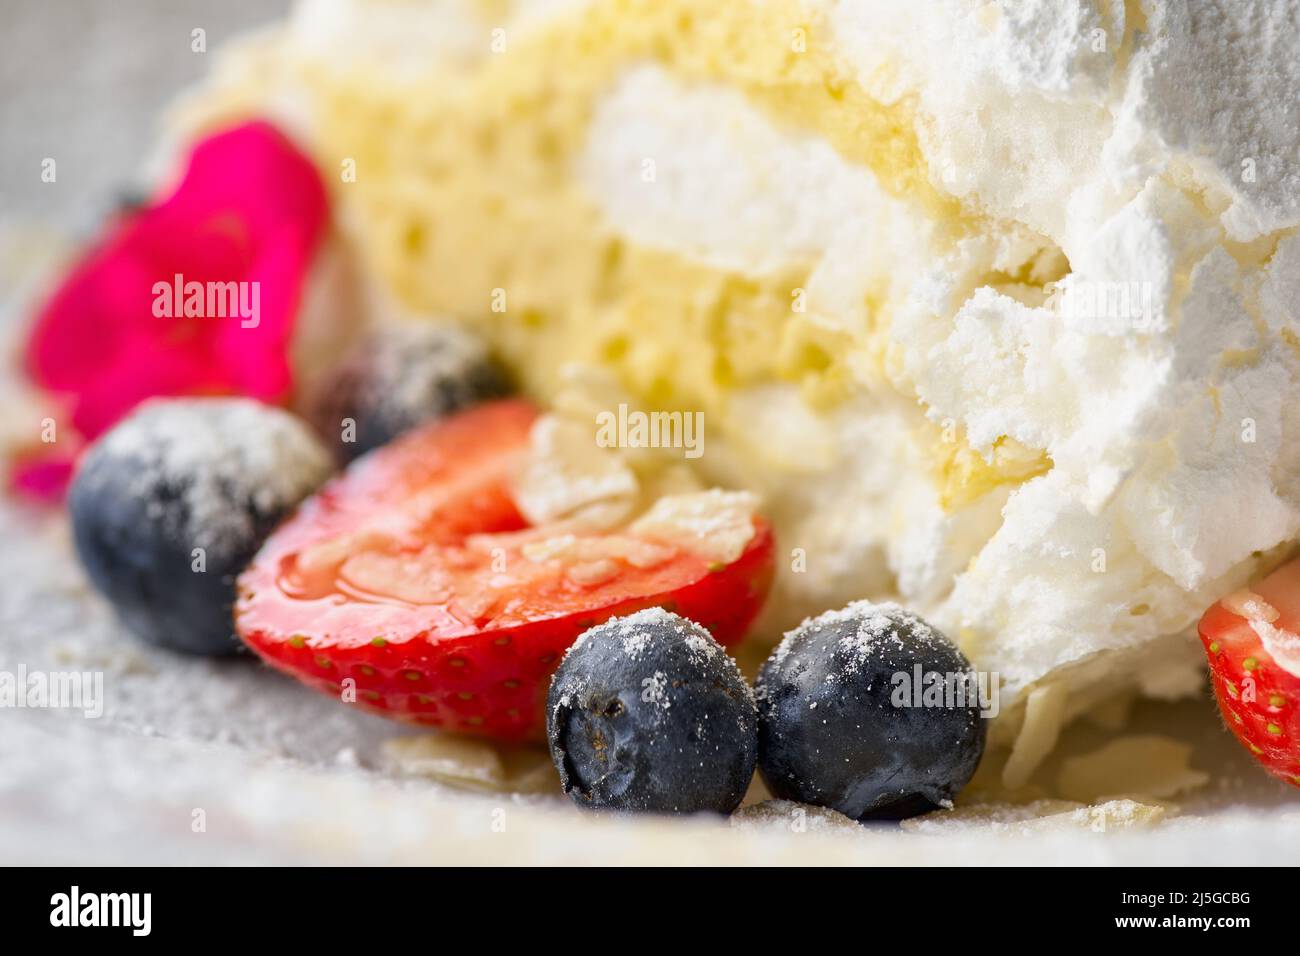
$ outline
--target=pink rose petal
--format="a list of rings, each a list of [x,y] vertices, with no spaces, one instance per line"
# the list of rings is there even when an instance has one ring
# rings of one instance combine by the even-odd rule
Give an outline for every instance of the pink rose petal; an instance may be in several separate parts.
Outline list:
[[[252,122],[215,134],[194,146],[183,178],[170,197],[110,222],[108,232],[76,265],[37,316],[27,347],[26,366],[32,380],[70,405],[73,426],[87,441],[96,438],[143,400],[159,395],[242,394],[273,402],[284,401],[294,388],[289,354],[302,287],[328,217],[326,190],[314,166],[283,134],[265,122]],[[156,283],[172,286],[178,274],[184,283],[235,282],[246,303],[258,305],[256,317],[155,315]]]

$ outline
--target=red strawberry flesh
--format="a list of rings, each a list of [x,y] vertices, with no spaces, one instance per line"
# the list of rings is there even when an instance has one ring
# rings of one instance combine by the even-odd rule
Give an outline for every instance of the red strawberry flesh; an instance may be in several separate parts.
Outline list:
[[[508,739],[539,736],[546,686],[563,652],[583,630],[605,619],[650,606],[666,606],[710,629],[723,645],[740,641],[760,606],[772,576],[772,540],[769,525],[756,517],[754,534],[737,560],[721,568],[690,552],[617,534],[593,534],[588,545],[614,557],[576,565],[527,557],[522,549],[547,537],[548,528],[530,528],[511,498],[510,483],[538,412],[522,400],[487,404],[410,433],[359,461],[323,489],[271,537],[240,580],[236,619],[240,636],[269,663],[323,692],[346,699],[394,718]]]

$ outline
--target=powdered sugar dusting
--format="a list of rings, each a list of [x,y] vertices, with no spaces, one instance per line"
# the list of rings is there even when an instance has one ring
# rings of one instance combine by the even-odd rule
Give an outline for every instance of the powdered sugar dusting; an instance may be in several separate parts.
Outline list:
[[[478,338],[453,325],[409,322],[392,322],[377,335],[365,355],[369,373],[360,380],[362,407],[375,409],[393,424],[410,427],[432,416],[441,415],[462,407],[485,395],[504,394],[506,386],[493,366],[487,346]]]
[[[663,671],[655,671],[653,675],[647,679],[643,692],[643,699],[648,702],[656,704],[665,710],[671,708],[671,701],[667,693],[668,677]]]
[[[245,398],[158,399],[147,403],[107,434],[91,451],[91,456],[107,456],[124,462],[123,474],[113,474],[112,480],[127,480],[129,492],[145,500],[147,515],[158,521],[184,524],[167,530],[208,550],[232,549],[254,538],[256,516],[238,503],[249,502],[258,515],[271,515],[300,500],[327,478],[332,468],[329,455],[306,427],[290,414]],[[88,470],[89,480],[108,481],[111,471]],[[169,496],[180,492],[185,508],[167,508]]]
[[[856,630],[840,639],[839,646],[847,653],[846,674],[853,674],[858,670],[881,641],[890,641],[901,650],[906,643],[900,632],[900,624],[908,630],[908,639],[928,643],[936,640],[934,630],[917,615],[895,603],[873,604],[866,602],[853,602],[845,608],[818,619],[821,623],[857,620]],[[830,616],[829,622],[821,620]]]
[[[930,625],[913,612],[894,602],[875,603],[863,600],[851,602],[845,607],[828,611],[814,618],[807,618],[795,629],[788,631],[772,655],[773,665],[782,667],[798,640],[808,632],[846,624],[853,625],[853,629],[839,638],[838,646],[844,652],[845,662],[842,676],[847,677],[857,672],[869,657],[885,641],[892,642],[900,651],[906,647],[905,640],[900,631],[907,630],[907,640],[930,643],[942,640]]]
[[[635,663],[651,652],[655,643],[671,638],[679,638],[692,667],[703,667],[721,656],[734,674],[745,695],[752,703],[755,699],[753,690],[744,680],[736,663],[706,629],[692,621],[659,607],[649,607],[625,616],[613,618],[582,633],[566,651],[565,660],[592,639],[616,641],[622,653]],[[646,700],[667,708],[672,704],[667,690],[675,677],[656,670],[645,687]],[[580,696],[582,687],[572,682],[565,682],[558,707],[568,708],[575,693]]]
[[[912,834],[950,836],[978,832],[1031,837],[1053,832],[1081,830],[1097,834],[1151,828],[1160,825],[1173,811],[1166,805],[1138,802],[1124,797],[1089,805],[1058,799],[1038,799],[1025,804],[995,803],[970,805],[952,810],[937,811],[902,822],[902,830]]]
[[[686,638],[686,646],[690,650],[693,660],[712,659],[721,648],[710,636],[692,635]]]
[[[867,836],[869,832],[854,820],[832,809],[780,799],[774,799],[742,808],[732,815],[729,822],[732,828],[746,831],[824,834],[833,835],[842,839],[854,839]]]
[[[1261,621],[1271,624],[1279,618],[1280,612],[1266,601],[1259,595],[1248,589],[1240,589],[1221,599],[1221,604],[1229,611],[1250,621]]]
[[[623,641],[624,653],[633,659],[636,660],[649,644],[649,636],[643,633],[639,633],[626,638]]]
[[[1293,676],[1300,676],[1300,636],[1288,630],[1280,628],[1264,619],[1249,619],[1248,624],[1259,637],[1265,649],[1277,664]]]
[[[664,496],[629,527],[632,534],[681,548],[713,562],[730,563],[739,557],[755,534],[753,518],[758,506],[758,496],[748,491],[730,491],[714,488],[706,491]]]

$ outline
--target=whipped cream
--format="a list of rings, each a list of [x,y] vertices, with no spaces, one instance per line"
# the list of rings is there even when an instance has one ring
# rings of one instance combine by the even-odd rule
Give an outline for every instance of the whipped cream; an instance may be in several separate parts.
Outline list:
[[[976,449],[988,453],[1001,435],[1047,452],[1053,469],[1011,493],[998,527],[938,611],[944,625],[976,632],[980,661],[1022,687],[1098,652],[1137,646],[1189,627],[1210,602],[1258,570],[1257,555],[1285,544],[1297,533],[1295,385],[1296,262],[1300,213],[1300,132],[1293,115],[1300,88],[1300,10],[1284,3],[1102,3],[932,4],[920,15],[883,3],[822,4],[834,37],[869,90],[887,101],[910,93],[920,99],[919,134],[934,180],[980,212],[1032,228],[1060,248],[1071,268],[1044,302],[1033,288],[983,286],[943,300],[920,285],[890,332],[902,345],[906,374],[933,420],[955,420]],[[961,275],[960,249],[944,270]]]
[[[860,598],[894,594],[960,642],[978,668],[1001,675],[1006,731],[1032,750],[1063,721],[1115,693],[1184,694],[1198,687],[1200,651],[1187,632],[1205,607],[1278,561],[1300,527],[1300,235],[1300,5],[1286,0],[1023,0],[999,3],[802,0],[806,55],[831,53],[870,98],[913,124],[923,179],[943,202],[900,190],[818,133],[746,94],[744,77],[694,74],[633,57],[622,63],[594,102],[568,182],[618,240],[766,282],[800,275],[791,314],[846,338],[844,361],[853,378],[837,401],[813,409],[793,383],[769,382],[736,388],[709,427],[709,453],[699,464],[709,482],[758,491],[784,551],[771,613],[785,622]],[[458,96],[462,74],[496,63],[491,25],[477,15],[453,16],[440,45],[351,16],[303,16],[268,44],[295,62],[344,66],[375,39],[377,78],[401,85],[408,62],[437,63]],[[256,98],[309,120],[332,105],[278,60]],[[595,16],[575,3],[528,4],[505,28],[513,52],[530,30]],[[1043,728],[1018,728],[1016,702],[1046,691]],[[798,45],[767,62],[797,71]],[[263,48],[226,76],[267,65]],[[365,218],[342,191],[342,218]],[[339,12],[359,9],[339,0],[313,0]],[[408,100],[438,95],[414,86]]]
[[[653,65],[629,68],[598,109],[579,172],[615,229],[627,236],[758,275],[811,259],[810,308],[825,323],[854,331],[871,322],[862,293],[887,274],[893,389],[920,399],[918,408],[882,395],[864,371],[863,397],[811,425],[792,388],[736,396],[732,443],[774,446],[772,421],[794,422],[802,474],[766,497],[777,511],[804,511],[784,524],[784,541],[823,561],[816,574],[781,581],[785,592],[832,602],[871,593],[888,576],[902,597],[928,609],[1016,694],[1047,678],[1076,686],[1075,711],[1127,668],[1124,652],[1150,645],[1162,648],[1148,692],[1182,693],[1196,687],[1196,645],[1166,638],[1187,629],[1210,603],[1260,569],[1261,555],[1288,543],[1300,527],[1296,474],[1296,341],[1300,207],[1300,133],[1292,115],[1300,92],[1300,35],[1295,4],[966,4],[810,3],[865,88],[884,103],[918,97],[917,130],[934,185],[986,220],[975,233],[952,241],[907,202],[885,195],[870,173],[795,131],[779,128],[731,89],[680,82]],[[1006,437],[1048,456],[1051,470],[1014,489],[997,489],[957,509],[943,509],[923,479],[925,453],[914,436],[916,414],[957,430],[987,460]],[[636,176],[648,156],[657,160],[657,181]],[[1053,282],[1033,273],[1053,261],[1062,274]],[[866,459],[887,458],[888,475]],[[1109,654],[1109,666],[1080,665]]]

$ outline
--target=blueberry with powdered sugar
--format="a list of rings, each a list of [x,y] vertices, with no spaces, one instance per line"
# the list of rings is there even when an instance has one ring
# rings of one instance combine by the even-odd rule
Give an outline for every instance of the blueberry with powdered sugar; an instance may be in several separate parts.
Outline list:
[[[948,805],[974,774],[984,749],[987,725],[982,713],[989,700],[965,656],[943,634],[897,604],[855,603],[806,621],[787,635],[762,667],[756,685],[759,714],[760,775],[776,797],[832,808],[854,819],[899,819]]]
[[[95,443],[81,462],[68,495],[76,551],[93,585],[110,600],[123,622],[140,637],[164,647],[195,654],[225,655],[240,649],[231,620],[236,578],[277,523],[331,474],[330,456],[307,427],[288,413],[244,398],[157,399],[144,404]]]
[[[548,741],[564,789],[578,805],[584,808],[683,814],[707,811],[729,813],[740,804],[752,777],[757,754],[757,723],[754,698],[734,661],[703,627],[657,607],[607,621],[586,631],[572,645],[553,678],[547,702]]]
[[[454,326],[411,322],[386,326],[368,334],[324,383],[310,413],[311,420],[332,445],[339,460],[345,463],[386,443],[407,430],[482,401],[503,397],[510,392],[507,376],[480,339]]]

